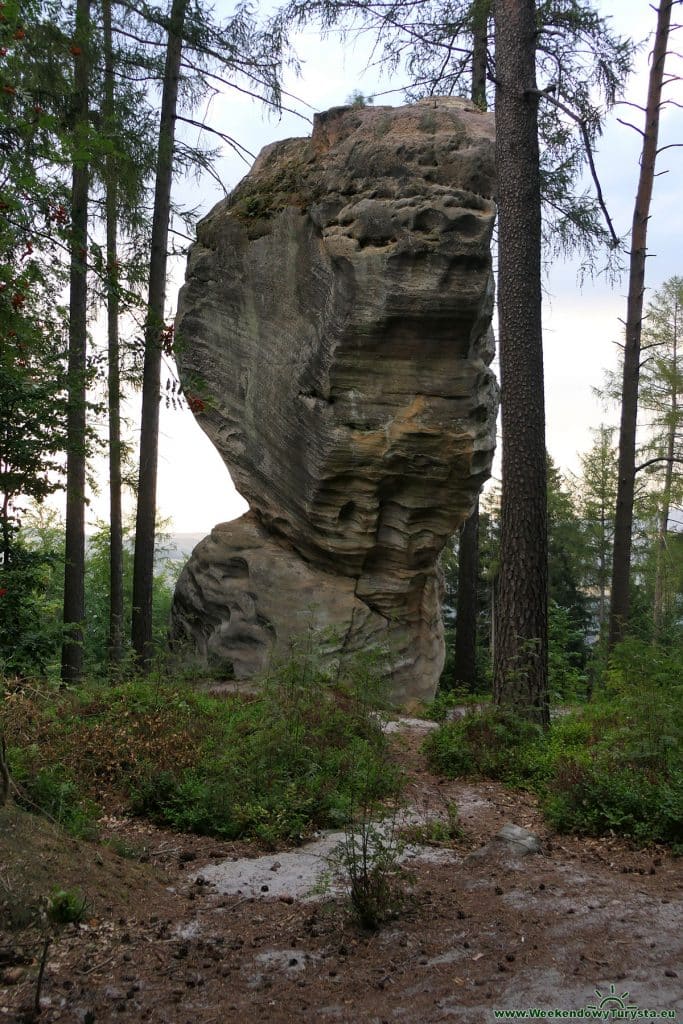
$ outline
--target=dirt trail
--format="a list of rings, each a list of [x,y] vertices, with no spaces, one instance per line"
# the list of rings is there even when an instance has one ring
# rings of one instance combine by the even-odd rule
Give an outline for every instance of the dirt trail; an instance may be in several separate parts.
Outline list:
[[[458,806],[466,838],[411,858],[412,900],[402,914],[375,934],[362,933],[351,921],[341,895],[310,902],[286,871],[290,863],[301,873],[306,851],[264,854],[252,847],[169,833],[140,823],[109,820],[109,834],[146,851],[138,864],[101,848],[63,840],[15,811],[0,811],[0,896],[15,909],[29,863],[35,885],[48,893],[52,884],[81,885],[93,908],[87,924],[66,926],[51,948],[44,980],[41,1022],[149,1022],[153,1024],[199,1024],[313,1021],[430,1024],[450,1020],[474,1024],[493,1022],[495,1009],[577,1010],[591,1006],[622,1011],[626,1007],[683,1013],[683,872],[681,863],[661,850],[634,851],[615,839],[583,840],[550,834],[529,795],[512,793],[493,783],[443,782],[428,772],[419,753],[419,729],[398,736],[401,758],[410,768],[409,798],[419,818],[442,812],[453,800]],[[0,932],[0,1022],[19,1020],[21,1007],[33,1002],[39,935],[32,928]],[[542,840],[542,853],[521,856],[493,837],[507,821],[531,830]],[[224,880],[238,869],[242,878],[228,887]]]

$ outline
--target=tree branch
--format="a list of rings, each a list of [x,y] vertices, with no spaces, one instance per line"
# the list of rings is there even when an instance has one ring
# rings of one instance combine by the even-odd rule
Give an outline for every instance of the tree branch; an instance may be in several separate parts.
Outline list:
[[[248,163],[242,152],[244,152],[255,161],[256,157],[255,154],[226,134],[216,129],[212,128],[204,123],[181,115],[176,115],[176,121],[180,121],[198,128],[209,133],[217,136],[224,142],[233,148],[238,155],[247,163]]]
[[[675,463],[679,464],[683,464],[683,458],[675,456],[672,457],[666,456],[658,457],[650,459],[643,463],[635,467],[635,472],[637,473],[646,468],[652,465],[660,463],[666,463],[671,464]]]
[[[277,104],[265,97],[233,82],[228,80],[213,72],[200,68],[186,59],[182,60],[181,67],[191,70],[207,78],[211,78],[241,93],[259,101],[279,111],[283,110],[296,116],[310,124],[312,123],[311,119],[302,114],[297,110]],[[317,109],[298,97],[290,93],[282,91],[282,95],[288,96],[313,110]]]
[[[612,241],[612,247],[617,248],[620,244],[604,199],[594,160],[591,142],[586,121],[564,103],[556,98],[549,90],[527,90],[527,94],[531,94],[545,99],[563,112],[579,126],[589,166],[596,191],[598,203],[603,213]]]
[[[617,118],[617,122],[627,127],[630,127],[641,135],[641,137],[645,138],[645,132],[639,128],[635,125],[620,118]]]
[[[614,106],[626,105],[627,106],[633,107],[644,113],[646,112],[646,108],[639,104],[631,101],[620,100],[615,102]]]

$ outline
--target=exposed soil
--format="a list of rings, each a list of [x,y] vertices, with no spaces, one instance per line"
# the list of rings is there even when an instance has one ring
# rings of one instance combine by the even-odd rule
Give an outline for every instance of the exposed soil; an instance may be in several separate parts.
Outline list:
[[[430,1024],[451,1020],[475,1024],[494,1020],[494,1009],[610,1007],[632,1006],[683,1013],[683,864],[661,849],[633,850],[617,839],[590,840],[554,835],[545,827],[532,797],[489,782],[442,781],[428,771],[419,752],[422,729],[396,734],[396,754],[410,769],[409,798],[419,817],[443,813],[449,801],[457,803],[466,837],[444,846],[425,849],[409,859],[412,897],[401,913],[377,932],[365,933],[352,923],[343,895],[312,899],[286,891],[282,851],[270,854],[273,885],[244,873],[239,892],[221,892],[219,866],[250,858],[263,869],[262,848],[172,833],[141,822],[108,819],[102,832],[117,842],[110,847],[67,840],[48,823],[11,807],[0,813],[0,1022],[25,1020],[34,1000],[43,939],[40,928],[28,921],[30,909],[56,886],[81,889],[89,900],[86,923],[62,926],[49,946],[42,989],[40,1022],[149,1022],[153,1024],[191,1024],[315,1021]],[[542,853],[520,856],[493,838],[506,821],[529,829],[542,839]]]

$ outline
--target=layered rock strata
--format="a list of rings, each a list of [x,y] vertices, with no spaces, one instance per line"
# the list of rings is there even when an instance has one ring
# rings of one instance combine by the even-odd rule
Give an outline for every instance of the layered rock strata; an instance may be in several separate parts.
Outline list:
[[[209,665],[243,679],[264,670],[274,654],[285,653],[291,638],[313,626],[335,629],[330,655],[386,644],[395,701],[426,697],[434,691],[444,659],[438,554],[469,512],[491,468],[498,389],[489,365],[494,351],[490,326],[493,297],[490,244],[494,215],[493,118],[464,101],[446,97],[402,107],[337,107],[316,117],[311,138],[285,140],[265,148],[241,184],[201,222],[190,255],[176,323],[179,374],[200,421],[252,510],[238,521],[221,524],[195,550],[177,583],[172,616],[172,637],[189,645]]]

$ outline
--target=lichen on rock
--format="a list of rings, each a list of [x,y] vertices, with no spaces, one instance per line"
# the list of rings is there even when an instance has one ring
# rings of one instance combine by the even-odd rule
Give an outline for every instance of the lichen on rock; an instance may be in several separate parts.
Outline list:
[[[209,664],[243,678],[257,674],[308,625],[333,627],[338,638],[336,654],[386,644],[394,700],[427,697],[434,691],[444,660],[438,557],[445,543],[468,514],[489,472],[494,446],[498,389],[489,364],[494,353],[490,325],[493,298],[490,241],[494,218],[493,118],[462,100],[436,98],[401,107],[341,107],[316,116],[311,139],[289,139],[264,148],[245,180],[200,223],[180,298],[176,325],[180,378],[204,403],[198,418],[252,509],[237,522],[220,524],[196,549],[177,583],[172,615],[172,637],[186,642]]]

